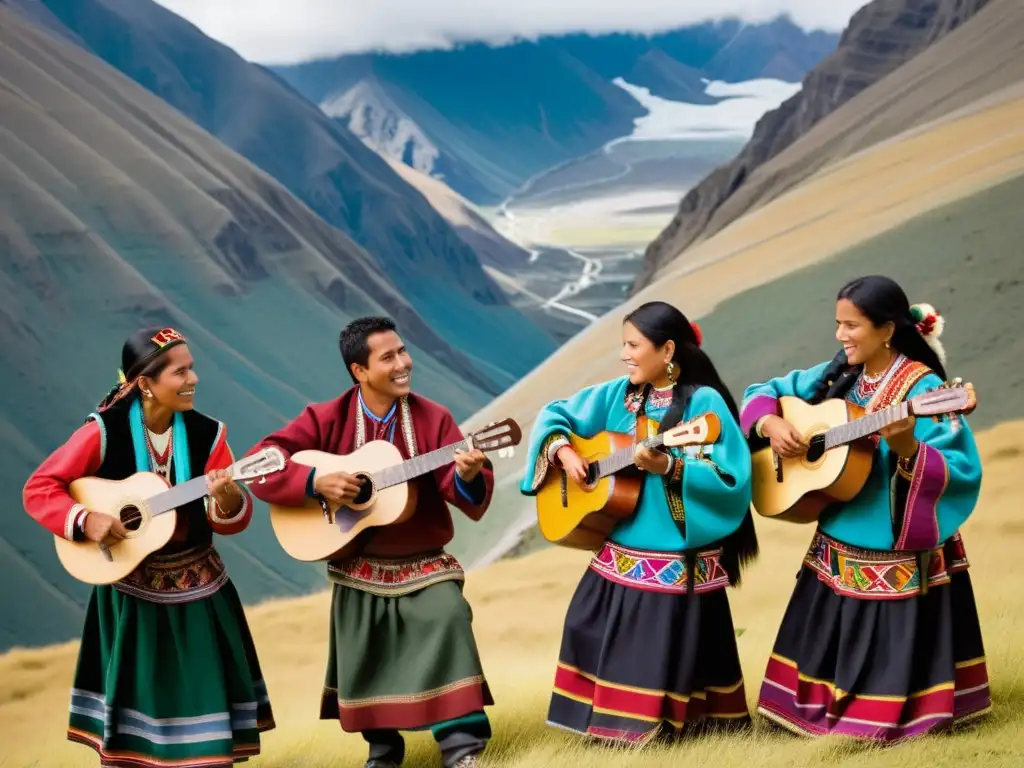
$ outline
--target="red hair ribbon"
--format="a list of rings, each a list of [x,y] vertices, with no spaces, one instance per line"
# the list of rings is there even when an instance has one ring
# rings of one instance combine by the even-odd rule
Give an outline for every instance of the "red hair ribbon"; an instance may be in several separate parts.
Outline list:
[[[916,323],[916,328],[921,335],[926,337],[931,335],[935,327],[937,316],[933,313],[929,313],[920,321]]]
[[[695,322],[691,322],[690,324],[694,334],[696,338],[696,342],[698,347],[702,346],[703,338],[702,330],[699,325]]]

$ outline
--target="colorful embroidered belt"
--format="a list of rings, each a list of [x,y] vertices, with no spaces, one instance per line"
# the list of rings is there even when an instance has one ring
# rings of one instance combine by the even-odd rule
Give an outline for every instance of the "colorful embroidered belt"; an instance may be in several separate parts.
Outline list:
[[[381,596],[398,596],[411,593],[438,582],[451,580],[464,581],[464,572],[458,560],[453,555],[441,552],[404,558],[388,558],[361,556],[328,562],[328,577],[331,582]]]
[[[688,591],[686,562],[684,553],[654,552],[629,549],[607,540],[588,566],[603,577],[611,581],[631,588],[675,594],[684,594]],[[723,588],[728,585],[728,577],[721,562],[722,548],[696,552],[692,588],[696,594]]]
[[[212,545],[204,545],[176,553],[163,555],[155,553],[142,562],[139,567],[122,580],[112,585],[117,590],[150,602],[169,604],[185,603],[207,597],[218,591],[228,581],[228,574],[220,557]]]
[[[958,532],[942,546],[924,553],[858,549],[834,540],[819,531],[815,534],[803,563],[816,572],[822,582],[832,587],[837,594],[863,599],[904,599],[919,595],[931,588],[948,584],[953,573],[966,570],[969,566],[961,536]],[[921,582],[921,566],[925,561],[928,574],[924,591]]]

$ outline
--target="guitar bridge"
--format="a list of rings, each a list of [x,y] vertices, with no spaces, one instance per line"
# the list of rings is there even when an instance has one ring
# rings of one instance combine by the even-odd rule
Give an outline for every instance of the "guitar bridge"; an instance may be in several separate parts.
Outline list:
[[[329,524],[334,524],[334,519],[330,507],[325,498],[318,495],[317,499],[320,505],[325,521]]]
[[[780,456],[773,451],[772,455],[773,457],[773,465],[775,470],[776,480],[779,484],[783,482],[783,468]]]
[[[568,508],[567,487],[567,473],[563,470],[561,473],[560,483],[561,499],[563,508]]]

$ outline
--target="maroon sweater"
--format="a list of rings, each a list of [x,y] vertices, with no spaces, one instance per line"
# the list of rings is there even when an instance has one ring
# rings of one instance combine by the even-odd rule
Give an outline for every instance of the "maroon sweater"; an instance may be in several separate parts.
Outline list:
[[[357,448],[358,418],[363,420],[364,440],[389,439],[406,459],[411,458],[405,436],[410,426],[415,438],[416,454],[420,455],[464,439],[450,411],[443,406],[420,395],[410,394],[407,399],[412,425],[405,425],[402,403],[396,403],[393,427],[387,430],[365,409],[358,396],[358,387],[354,386],[335,400],[308,405],[297,418],[250,449],[249,454],[271,446],[281,448],[286,458],[301,450],[318,450],[339,455],[351,453]],[[472,520],[480,520],[489,505],[493,490],[493,472],[487,461],[474,481],[467,483],[457,478],[454,463],[412,480],[417,486],[417,508],[406,522],[377,528],[363,554],[390,557],[409,556],[440,549],[450,542],[455,532],[448,504],[456,506]],[[288,461],[284,470],[250,486],[251,492],[265,502],[299,507],[309,498],[311,469]]]

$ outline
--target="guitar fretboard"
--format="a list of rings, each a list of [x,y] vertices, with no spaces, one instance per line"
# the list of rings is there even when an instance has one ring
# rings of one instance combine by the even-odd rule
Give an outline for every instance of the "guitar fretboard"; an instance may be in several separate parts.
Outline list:
[[[618,450],[603,459],[596,462],[595,479],[610,475],[633,464],[634,460],[634,446],[631,445]],[[650,448],[660,447],[663,443],[664,439],[663,435],[657,435],[644,440],[640,443]]]
[[[391,466],[373,473],[374,483],[379,490],[401,484],[453,462],[457,448],[464,451],[469,449],[468,443],[463,440],[426,453],[419,455],[405,461],[400,464]]]
[[[155,516],[176,508],[195,500],[201,498],[207,494],[207,483],[205,475],[200,475],[184,483],[176,485],[149,498],[147,502],[151,514]],[[227,468],[230,473],[236,468],[234,464]]]
[[[910,413],[909,403],[905,401],[887,409],[859,418],[847,423],[832,428],[825,433],[825,450],[849,443],[878,431],[888,425],[895,422],[908,417]]]

